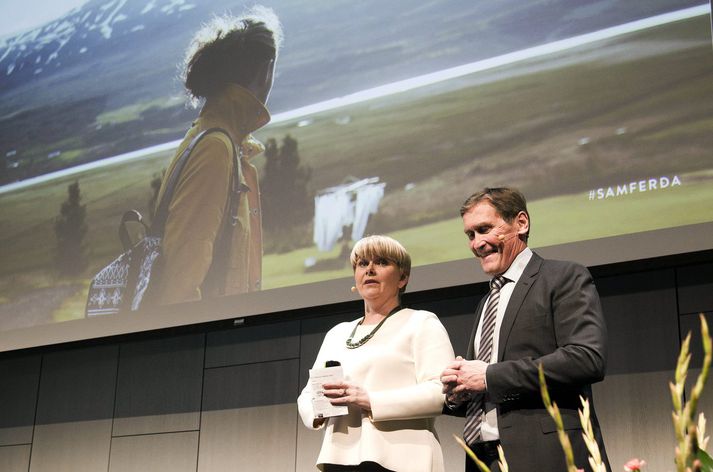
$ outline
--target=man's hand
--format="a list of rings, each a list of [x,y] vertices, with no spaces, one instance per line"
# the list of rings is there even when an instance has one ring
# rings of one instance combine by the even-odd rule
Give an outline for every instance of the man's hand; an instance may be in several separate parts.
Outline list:
[[[480,360],[466,361],[460,355],[455,361],[448,365],[441,375],[441,381],[443,385],[443,392],[447,394],[450,400],[456,401],[464,395],[476,393],[480,393],[486,391],[486,381],[485,377],[488,364]]]
[[[441,374],[440,379],[443,385],[442,392],[450,396],[453,392],[453,390],[458,384],[458,375],[459,375],[461,366],[465,362],[461,356],[457,356],[455,360],[450,364],[446,368]]]

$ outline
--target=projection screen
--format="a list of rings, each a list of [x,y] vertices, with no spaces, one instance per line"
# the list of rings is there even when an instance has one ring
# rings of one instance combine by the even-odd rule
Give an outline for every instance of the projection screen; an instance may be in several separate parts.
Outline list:
[[[530,246],[546,257],[576,260],[589,266],[713,249],[713,63],[710,4],[690,0],[486,1],[264,1],[280,18],[285,34],[267,107],[273,118],[253,135],[269,149],[251,159],[259,174],[263,249],[259,290],[106,315],[86,316],[87,291],[94,275],[124,251],[116,233],[122,214],[134,208],[151,221],[158,183],[200,108],[189,107],[180,77],[185,52],[195,31],[218,14],[242,14],[243,4],[229,1],[40,0],[31,8],[19,1],[0,2],[0,351],[263,314],[354,300],[348,253],[354,241],[367,234],[388,234],[402,242],[411,253],[415,266],[408,289],[413,292],[486,280],[469,251],[458,212],[464,198],[483,187],[514,186],[527,195],[532,223]]]

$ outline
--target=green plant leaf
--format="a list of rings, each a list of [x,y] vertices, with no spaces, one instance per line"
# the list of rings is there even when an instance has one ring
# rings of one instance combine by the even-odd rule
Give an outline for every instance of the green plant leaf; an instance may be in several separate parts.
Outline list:
[[[695,457],[700,461],[702,465],[701,472],[713,472],[713,460],[709,454],[705,450],[699,449]]]

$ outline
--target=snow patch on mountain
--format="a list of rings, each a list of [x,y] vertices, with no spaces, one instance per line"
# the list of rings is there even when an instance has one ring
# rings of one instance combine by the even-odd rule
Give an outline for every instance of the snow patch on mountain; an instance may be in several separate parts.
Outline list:
[[[195,8],[195,4],[185,0],[150,0],[146,3],[135,0],[111,0],[106,2],[92,1],[72,10],[63,16],[34,29],[0,40],[0,69],[8,80],[18,80],[27,74],[36,75],[48,71],[47,66],[52,65],[54,71],[62,64],[76,63],[80,57],[90,51],[100,50],[117,36],[137,34],[149,28],[149,23]],[[11,78],[16,74],[21,74],[15,79]]]

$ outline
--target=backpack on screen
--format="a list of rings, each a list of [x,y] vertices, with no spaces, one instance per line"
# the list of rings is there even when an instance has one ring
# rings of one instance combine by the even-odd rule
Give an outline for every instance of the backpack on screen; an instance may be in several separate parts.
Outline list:
[[[124,213],[119,224],[119,237],[125,251],[95,275],[90,283],[85,311],[87,317],[115,314],[121,312],[135,311],[152,304],[152,291],[161,275],[161,245],[168,213],[168,208],[181,172],[198,142],[208,134],[216,132],[225,134],[233,145],[232,157],[233,161],[233,169],[226,207],[228,217],[224,219],[223,228],[216,243],[218,248],[228,246],[232,238],[232,230],[237,220],[237,210],[241,188],[239,154],[226,131],[219,128],[211,128],[198,134],[180,156],[168,179],[165,190],[157,208],[153,223],[150,228],[145,224],[141,215],[137,210],[130,210]],[[215,251],[211,267],[212,277],[224,280],[227,269],[226,257],[215,257],[222,251]],[[131,240],[127,227],[129,222],[135,222],[144,226],[146,235],[134,244]]]

